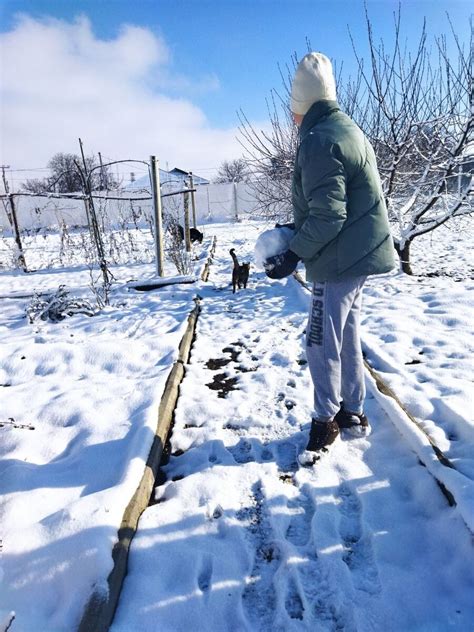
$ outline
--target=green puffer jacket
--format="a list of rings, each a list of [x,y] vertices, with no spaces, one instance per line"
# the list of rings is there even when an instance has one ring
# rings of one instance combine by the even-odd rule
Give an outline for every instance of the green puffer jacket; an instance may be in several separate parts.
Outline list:
[[[304,262],[308,281],[335,281],[347,278],[388,272],[395,267],[394,249],[373,148],[355,123],[341,111],[336,101],[321,101],[315,103],[304,117],[300,130],[300,142],[295,162],[292,193],[296,233],[289,246]]]

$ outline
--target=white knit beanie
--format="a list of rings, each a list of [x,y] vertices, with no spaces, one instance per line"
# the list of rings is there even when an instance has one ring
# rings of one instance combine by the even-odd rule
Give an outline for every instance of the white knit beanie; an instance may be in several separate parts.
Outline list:
[[[331,62],[324,54],[316,52],[309,52],[298,64],[292,84],[290,108],[292,112],[296,114],[305,115],[313,104],[318,101],[325,100],[336,100],[336,87]]]

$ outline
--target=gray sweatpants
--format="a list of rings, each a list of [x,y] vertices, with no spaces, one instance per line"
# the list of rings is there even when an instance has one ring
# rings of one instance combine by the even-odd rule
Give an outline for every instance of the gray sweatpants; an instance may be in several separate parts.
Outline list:
[[[306,350],[308,363],[314,387],[314,404],[313,419],[328,420],[338,412],[342,400],[346,411],[358,414],[362,412],[365,393],[363,362],[360,338],[360,314],[362,299],[362,290],[366,277],[359,277],[341,281],[333,282],[314,283],[306,336]]]

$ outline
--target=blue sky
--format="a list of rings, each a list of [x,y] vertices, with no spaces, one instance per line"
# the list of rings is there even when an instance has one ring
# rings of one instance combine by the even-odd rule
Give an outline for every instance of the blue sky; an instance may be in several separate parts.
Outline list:
[[[0,0],[1,20],[0,33],[19,35],[33,32],[29,54],[33,58],[38,50],[46,48],[40,36],[40,25],[50,18],[57,19],[55,34],[82,15],[87,18],[96,45],[116,42],[126,25],[142,28],[142,32],[155,38],[162,50],[159,59],[160,72],[155,72],[152,59],[147,62],[147,71],[138,72],[135,79],[127,77],[145,96],[162,95],[173,101],[180,107],[185,101],[199,120],[196,125],[218,132],[230,131],[233,135],[238,124],[236,110],[242,108],[249,119],[263,124],[266,117],[266,100],[271,89],[281,87],[278,66],[288,63],[293,52],[300,58],[306,51],[305,39],[309,38],[313,49],[324,52],[349,72],[354,69],[354,58],[348,33],[349,27],[361,53],[366,53],[366,33],[362,0],[172,0],[55,0]],[[463,40],[467,37],[469,16],[472,12],[472,3],[467,0],[402,0],[402,33],[409,47],[414,47],[426,15],[429,33],[437,35],[450,29],[444,13],[448,10],[456,30]],[[398,0],[368,0],[367,5],[376,36],[389,41],[393,34],[393,12],[397,10]],[[218,151],[213,161],[207,153],[200,166],[208,168],[223,156]],[[18,14],[25,14],[30,20],[28,29],[18,27]],[[8,38],[9,48],[5,56],[9,65],[15,62],[7,56],[16,49]],[[69,68],[75,67],[74,56],[69,49],[63,56],[69,55]],[[112,142],[110,152],[125,151]],[[49,96],[54,107],[55,90],[49,89]],[[46,153],[38,152],[37,160],[46,161]],[[238,153],[237,145],[229,145],[229,152]],[[51,37],[51,32],[43,29],[43,37]],[[55,145],[49,142],[47,151],[54,151]],[[178,135],[181,143],[185,136],[181,131]],[[43,68],[50,65],[45,57]],[[63,55],[58,46],[56,55]]]

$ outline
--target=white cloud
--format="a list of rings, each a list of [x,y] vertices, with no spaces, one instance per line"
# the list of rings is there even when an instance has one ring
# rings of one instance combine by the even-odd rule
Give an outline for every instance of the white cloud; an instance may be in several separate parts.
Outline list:
[[[2,60],[1,101],[2,153],[0,161],[17,169],[44,166],[52,155],[60,151],[78,153],[78,136],[83,139],[88,153],[100,151],[105,155],[119,159],[130,158],[147,159],[152,152],[171,166],[177,165],[199,172],[199,166],[218,166],[222,161],[241,155],[242,150],[236,139],[237,129],[213,129],[202,110],[191,103],[189,95],[220,88],[217,77],[211,74],[196,80],[185,77],[176,72],[172,65],[171,55],[164,39],[141,27],[125,25],[114,39],[101,40],[94,35],[89,20],[83,16],[70,23],[50,18],[38,20],[21,14],[11,32],[0,34],[0,48]],[[166,92],[182,90],[183,98],[170,97]]]

